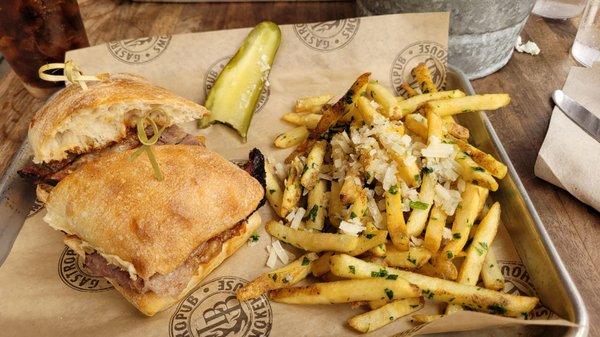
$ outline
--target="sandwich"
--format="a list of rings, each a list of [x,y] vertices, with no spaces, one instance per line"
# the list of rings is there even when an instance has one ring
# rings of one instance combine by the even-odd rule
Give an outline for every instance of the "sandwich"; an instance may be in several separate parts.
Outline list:
[[[142,156],[134,161],[129,160],[133,150],[104,155],[84,165],[60,181],[47,197],[45,221],[53,227],[66,233],[65,243],[83,258],[85,267],[94,275],[105,277],[123,296],[143,313],[150,316],[175,304],[200,283],[203,278],[247,241],[261,223],[260,215],[256,211],[262,204],[264,189],[261,183],[241,168],[202,146],[186,145],[166,145],[155,147],[155,157],[165,177],[162,181],[155,179],[152,168],[147,158]],[[257,164],[256,159],[248,162]]]
[[[37,186],[36,191],[38,199],[44,202],[49,192],[58,182],[84,164],[104,154],[123,151],[141,146],[135,131],[136,121],[142,116],[149,115],[159,127],[167,127],[156,144],[185,144],[200,145],[200,139],[186,133],[177,124],[193,121],[207,114],[208,110],[200,105],[153,84],[138,76],[129,74],[114,74],[105,76],[101,81],[89,83],[86,91],[77,84],[71,84],[50,98],[47,102],[36,114],[30,123],[28,133],[28,140],[33,152],[32,163],[20,170],[19,174]],[[153,131],[149,128],[149,136]]]
[[[185,132],[177,124],[195,120],[208,113],[204,107],[170,92],[134,75],[114,74],[92,83],[86,91],[74,84],[68,86],[49,100],[38,112],[30,124],[28,137],[33,153],[32,163],[19,172],[37,186],[37,196],[46,206],[45,221],[52,227],[65,233],[65,243],[82,257],[83,264],[91,274],[106,278],[125,298],[146,315],[151,316],[178,302],[209,273],[244,244],[261,223],[257,210],[264,202],[264,156],[256,149],[250,152],[250,160],[241,168],[204,147],[201,139]],[[155,144],[151,146],[152,157],[135,155],[142,145],[137,125],[147,117],[157,128],[145,127],[146,136],[151,137],[160,128],[162,132]],[[162,179],[156,177],[156,166],[161,171]]]

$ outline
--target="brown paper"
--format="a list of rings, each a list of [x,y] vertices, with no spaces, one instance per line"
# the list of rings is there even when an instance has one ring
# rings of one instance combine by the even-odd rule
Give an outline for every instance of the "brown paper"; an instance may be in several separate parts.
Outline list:
[[[566,190],[581,201],[600,211],[600,182],[598,178],[598,166],[600,166],[600,143],[590,136],[567,116],[556,106],[552,113],[548,131],[541,148],[535,166],[535,175],[553,184]],[[596,63],[593,68],[573,67],[570,71],[563,89],[565,93],[585,107],[600,119],[600,99],[597,94],[600,86],[600,63]]]
[[[265,298],[241,304],[232,297],[235,289],[269,269],[265,265],[270,236],[261,228],[259,243],[254,246],[246,245],[218,268],[179,304],[151,318],[143,317],[104,280],[87,274],[76,256],[62,244],[62,233],[53,230],[42,221],[43,210],[25,223],[5,263],[0,268],[0,324],[3,333],[12,336],[29,336],[41,333],[45,336],[267,336],[331,336],[358,335],[344,324],[349,317],[364,312],[364,308],[352,308],[348,305],[302,306],[270,302]],[[192,123],[185,126],[190,132],[205,134],[207,145],[231,160],[245,159],[250,149],[258,147],[268,156],[283,159],[290,150],[277,150],[271,145],[275,136],[291,127],[280,120],[280,116],[289,110],[297,97],[325,93],[341,95],[361,72],[370,71],[374,78],[399,93],[397,86],[409,77],[409,70],[423,60],[432,68],[437,85],[444,83],[448,21],[448,13],[424,14],[392,15],[321,23],[282,26],[282,42],[270,76],[270,86],[265,90],[249,131],[248,142],[244,144],[234,132],[220,125],[199,132]],[[118,41],[68,53],[67,59],[73,59],[86,73],[109,72],[128,72],[142,74],[153,82],[195,101],[203,102],[208,87],[250,29],[232,30]],[[512,324],[526,324],[531,321],[515,320],[464,311],[459,322],[452,318],[418,327],[406,317],[370,334],[376,336],[408,335],[444,331],[454,331]],[[519,259],[503,226],[493,246],[507,281],[506,292],[534,296],[534,290],[524,266]],[[556,318],[547,308],[539,307],[531,316],[541,320]],[[420,313],[435,313],[440,306],[429,302]],[[267,206],[261,210],[264,222],[273,216]],[[563,320],[546,322],[553,324],[569,324]]]

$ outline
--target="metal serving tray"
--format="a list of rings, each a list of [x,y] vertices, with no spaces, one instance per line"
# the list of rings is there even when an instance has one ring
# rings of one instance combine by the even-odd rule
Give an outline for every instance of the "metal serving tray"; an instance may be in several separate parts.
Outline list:
[[[588,315],[581,297],[572,280],[559,257],[557,252],[495,131],[487,117],[482,113],[472,113],[459,116],[459,122],[470,129],[472,142],[479,148],[500,158],[508,167],[509,176],[499,181],[500,189],[493,194],[493,198],[501,203],[503,208],[502,220],[511,237],[517,251],[527,269],[533,284],[544,305],[560,316],[578,324],[578,327],[551,327],[527,326],[445,334],[445,336],[512,336],[516,335],[554,337],[562,336],[577,337],[587,336],[589,325]],[[0,181],[0,265],[5,260],[34,200],[34,189],[18,177],[17,170],[24,166],[31,158],[31,149],[25,141],[21,148],[15,155],[6,173]],[[471,84],[462,72],[455,67],[449,66],[447,74],[447,89],[460,89],[469,94],[475,94]]]

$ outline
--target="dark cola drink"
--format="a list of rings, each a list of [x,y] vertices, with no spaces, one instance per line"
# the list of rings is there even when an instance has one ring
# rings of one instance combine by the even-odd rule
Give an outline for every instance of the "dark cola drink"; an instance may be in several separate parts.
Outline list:
[[[87,37],[80,14],[77,0],[0,0],[0,51],[8,61],[12,68],[22,81],[29,92],[36,97],[45,97],[62,86],[62,82],[47,82],[38,77],[38,68],[46,63],[59,62],[64,62],[65,51],[90,46]]]

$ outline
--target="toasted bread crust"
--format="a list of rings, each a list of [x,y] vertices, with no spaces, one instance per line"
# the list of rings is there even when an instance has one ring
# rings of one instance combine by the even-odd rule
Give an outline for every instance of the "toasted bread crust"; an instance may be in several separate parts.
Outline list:
[[[182,145],[165,145],[153,148],[165,180],[161,181],[156,180],[149,160],[144,154],[133,161],[129,159],[133,151],[129,151],[107,155],[86,164],[65,178],[51,191],[46,203],[47,213],[44,219],[53,227],[78,237],[101,253],[115,256],[133,266],[137,275],[147,278],[157,273],[168,274],[184,262],[191,252],[202,243],[233,226],[255,211],[265,192],[259,182],[244,171],[217,154],[202,147]]]

